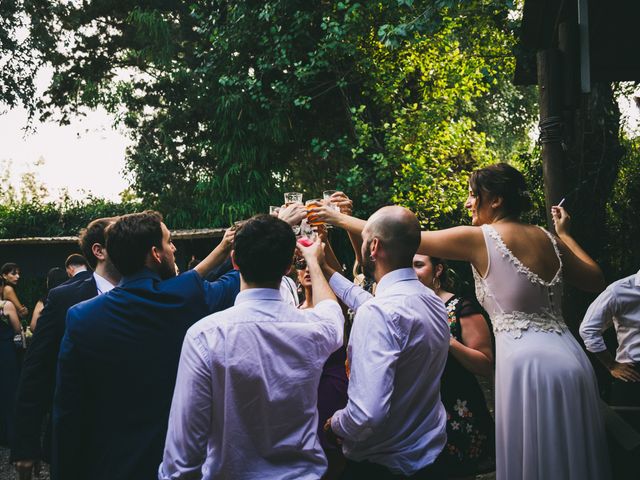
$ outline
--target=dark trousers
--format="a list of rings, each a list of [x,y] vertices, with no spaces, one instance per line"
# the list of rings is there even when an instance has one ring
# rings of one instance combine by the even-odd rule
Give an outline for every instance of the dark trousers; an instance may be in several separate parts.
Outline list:
[[[640,407],[640,382],[625,382],[614,378],[612,385],[610,405],[615,406]]]
[[[416,472],[410,476],[392,473],[389,469],[382,465],[366,461],[358,462],[351,460],[347,460],[346,466],[339,480],[398,480],[402,479],[413,480],[446,480],[447,476],[443,463],[439,458],[434,463]]]

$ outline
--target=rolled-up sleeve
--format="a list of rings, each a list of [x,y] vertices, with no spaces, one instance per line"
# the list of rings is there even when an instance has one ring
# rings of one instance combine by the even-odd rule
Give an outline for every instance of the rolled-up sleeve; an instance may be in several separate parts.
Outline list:
[[[332,430],[339,436],[352,441],[364,441],[373,434],[375,429],[388,417],[397,363],[400,353],[400,346],[390,330],[390,324],[383,311],[378,307],[369,304],[364,306],[357,312],[350,338],[350,352],[354,352],[353,358],[350,357],[351,373],[348,391],[348,402],[345,408],[336,412],[332,418]],[[362,317],[366,317],[366,322]]]
[[[590,352],[595,353],[601,352],[607,349],[602,334],[604,330],[610,326],[616,313],[616,301],[615,294],[612,288],[608,288],[602,292],[590,306],[587,311],[579,329],[579,332],[585,344],[586,349]]]
[[[201,478],[201,470],[206,458],[208,440],[210,436],[212,397],[209,365],[207,351],[199,337],[187,334],[184,341],[179,364],[177,378],[172,402],[163,460],[159,468],[158,476],[159,480],[193,479]]]
[[[349,308],[355,311],[363,304],[374,297],[368,292],[347,279],[338,273],[334,273],[330,279],[329,284],[337,297]]]

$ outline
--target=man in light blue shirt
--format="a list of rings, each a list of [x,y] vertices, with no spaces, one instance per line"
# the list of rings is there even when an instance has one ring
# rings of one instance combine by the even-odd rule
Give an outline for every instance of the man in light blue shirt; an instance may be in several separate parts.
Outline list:
[[[440,400],[440,379],[446,362],[450,336],[444,304],[433,291],[421,284],[412,268],[412,260],[420,241],[420,227],[414,213],[398,206],[382,208],[369,218],[362,233],[363,243],[362,248],[363,270],[378,283],[375,298],[324,264],[323,269],[334,292],[346,305],[356,311],[348,348],[348,358],[351,370],[347,406],[335,413],[325,427],[343,442],[343,451],[348,460],[343,479],[400,478],[396,475],[431,480],[445,478],[439,463],[435,463],[446,442],[446,412]]]
[[[308,264],[312,282],[314,308],[301,311],[283,300],[279,288],[282,277],[291,265],[296,241],[291,227],[281,220],[268,215],[259,215],[246,222],[236,234],[232,256],[234,266],[240,270],[241,288],[233,307],[206,317],[189,329],[183,345],[171,410],[163,461],[159,469],[159,480],[190,479],[320,479],[328,466],[318,436],[317,390],[323,366],[329,356],[343,344],[344,316],[318,264],[323,256],[320,241],[307,248],[299,246]]]

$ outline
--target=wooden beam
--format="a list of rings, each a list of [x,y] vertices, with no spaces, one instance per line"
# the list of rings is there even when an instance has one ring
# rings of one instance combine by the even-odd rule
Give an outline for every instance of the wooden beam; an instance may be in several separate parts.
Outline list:
[[[563,145],[563,88],[560,53],[557,49],[540,50],[537,55],[537,63],[539,94],[540,122],[540,139],[542,146],[543,172],[544,180],[545,201],[548,227],[553,231],[553,223],[550,210],[552,206],[557,204],[566,194],[563,169],[565,157]]]

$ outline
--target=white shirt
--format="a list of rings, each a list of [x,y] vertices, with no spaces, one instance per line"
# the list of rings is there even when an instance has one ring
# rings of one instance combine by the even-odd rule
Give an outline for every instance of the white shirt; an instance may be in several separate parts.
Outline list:
[[[114,285],[104,278],[95,272],[93,272],[93,276],[95,280],[96,284],[97,292],[99,295],[107,292],[114,288]]]
[[[365,460],[383,465],[395,473],[408,476],[433,463],[446,444],[446,413],[440,398],[440,379],[446,362],[450,337],[445,306],[435,293],[420,283],[413,269],[405,268],[387,273],[378,284],[375,298],[337,273],[331,277],[330,284],[335,293],[345,304],[356,312],[347,350],[351,368],[347,406],[332,416],[332,430],[344,439],[343,451],[348,458],[357,461]]]
[[[170,415],[163,461],[159,469],[159,479],[319,479],[326,469],[327,463],[318,438],[317,389],[323,366],[329,355],[342,345],[344,318],[338,302],[329,300],[321,302],[313,309],[299,310],[283,301],[280,292],[274,289],[248,289],[240,292],[233,307],[206,317],[188,330],[184,341]]]
[[[579,330],[587,349],[594,353],[605,351],[606,347],[601,333],[613,323],[617,335],[618,347],[615,360],[620,363],[640,363],[640,272],[617,281],[608,286],[596,299],[590,306],[586,313]]]
[[[280,286],[280,292],[282,297],[285,302],[292,305],[296,307],[300,304],[299,298],[297,292],[297,286],[294,280],[287,276],[283,276]]]

